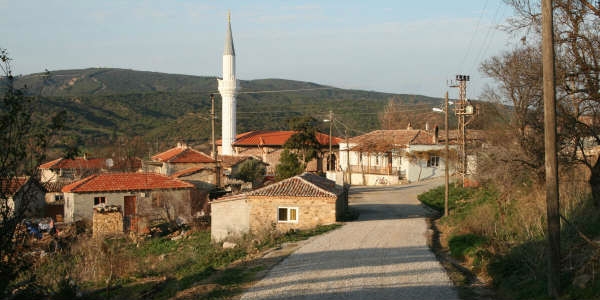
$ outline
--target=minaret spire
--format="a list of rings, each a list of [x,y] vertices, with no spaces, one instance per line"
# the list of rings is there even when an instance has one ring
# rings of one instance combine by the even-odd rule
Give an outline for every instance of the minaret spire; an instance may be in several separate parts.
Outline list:
[[[223,78],[218,80],[218,87],[222,100],[222,146],[221,153],[224,155],[233,155],[233,146],[236,136],[236,96],[239,90],[239,84],[236,78],[235,59],[235,54],[231,26],[231,16],[230,11],[228,11],[227,18],[227,27],[224,51],[223,56]]]

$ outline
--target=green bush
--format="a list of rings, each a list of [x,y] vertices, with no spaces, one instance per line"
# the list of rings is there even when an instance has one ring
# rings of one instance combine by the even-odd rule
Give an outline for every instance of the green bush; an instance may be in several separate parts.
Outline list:
[[[479,250],[488,242],[488,238],[472,234],[465,234],[463,235],[459,235],[452,237],[449,241],[449,246],[451,255],[457,258],[463,258],[467,256],[471,256],[475,254]]]

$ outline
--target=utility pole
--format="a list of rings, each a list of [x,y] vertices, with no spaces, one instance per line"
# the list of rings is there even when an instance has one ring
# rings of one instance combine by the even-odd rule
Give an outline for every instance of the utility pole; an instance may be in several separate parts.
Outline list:
[[[448,125],[449,127],[448,116],[449,113],[448,108],[448,93],[446,90],[445,97],[445,106],[444,110],[445,114],[445,163],[444,161],[445,167],[445,184],[444,207],[444,216],[448,216],[448,210],[449,188],[449,166],[448,168],[449,160],[449,130]]]
[[[349,147],[349,139],[347,129],[345,129],[346,148],[347,158],[347,162],[346,171],[348,175],[348,182],[350,186],[352,184],[352,180],[351,179],[352,173],[350,167]]]
[[[328,170],[332,170],[335,171],[335,167],[333,163],[332,156],[332,137],[333,117],[333,113],[331,109],[329,112],[329,121],[330,125],[329,132],[329,151]]]
[[[220,167],[218,161],[218,157],[216,145],[215,134],[215,122],[216,118],[215,111],[215,107],[214,94],[210,94],[211,102],[211,141],[212,147],[211,151],[212,157],[215,162],[215,184],[218,188],[220,185]]]
[[[544,117],[545,151],[546,200],[547,207],[548,245],[548,262],[549,266],[548,283],[548,292],[551,297],[558,299],[560,295],[560,229],[558,171],[556,135],[556,118],[555,59],[553,33],[553,0],[542,0],[542,45],[543,79]]]
[[[468,104],[466,94],[467,82],[471,80],[469,75],[456,75],[456,82],[452,83],[449,87],[458,87],[459,91],[459,96],[458,103],[455,104],[455,114],[457,115],[458,123],[458,133],[457,137],[459,157],[459,172],[462,176],[463,187],[465,184],[465,180],[468,169],[467,162],[466,139],[466,127],[467,125],[466,116],[473,115],[473,107]]]

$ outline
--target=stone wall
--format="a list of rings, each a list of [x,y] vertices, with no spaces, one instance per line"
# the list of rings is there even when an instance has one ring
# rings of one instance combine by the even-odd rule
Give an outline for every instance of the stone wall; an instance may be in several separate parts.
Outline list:
[[[324,225],[336,223],[336,197],[322,198],[300,197],[278,197],[248,196],[249,200],[248,203],[250,215],[249,225],[251,231],[258,232],[269,229],[274,227],[277,230],[283,232],[293,229],[308,229],[316,227],[318,225]],[[278,222],[278,207],[298,207],[298,222]]]
[[[120,207],[116,206],[110,206],[112,207],[101,208],[94,208],[93,217],[93,225],[92,229],[93,237],[100,237],[106,235],[123,233],[123,216]]]

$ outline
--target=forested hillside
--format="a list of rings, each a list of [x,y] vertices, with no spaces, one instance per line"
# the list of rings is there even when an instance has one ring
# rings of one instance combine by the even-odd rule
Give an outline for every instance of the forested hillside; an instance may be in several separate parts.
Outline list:
[[[217,137],[220,136],[220,99],[215,78],[118,69],[92,68],[90,69],[54,71],[18,77],[17,86],[27,86],[28,93],[39,99],[42,111],[49,112],[67,111],[68,142],[78,144],[88,149],[95,149],[118,143],[126,143],[136,137],[152,148],[145,151],[154,151],[172,144],[181,139],[197,145],[206,143],[210,137],[210,94],[214,92],[217,120]],[[431,111],[431,107],[438,106],[442,99],[416,95],[398,95],[378,92],[340,89],[307,82],[276,79],[241,81],[242,89],[237,101],[238,112],[237,127],[239,132],[260,129],[288,129],[287,119],[308,114],[318,119],[326,119],[330,110],[335,114],[334,134],[342,136],[347,127],[349,135],[355,135],[381,127],[378,116],[392,97],[407,107],[418,104],[421,111]],[[329,123],[323,123],[321,131],[329,131]],[[415,111],[407,108],[407,112],[416,116]]]

